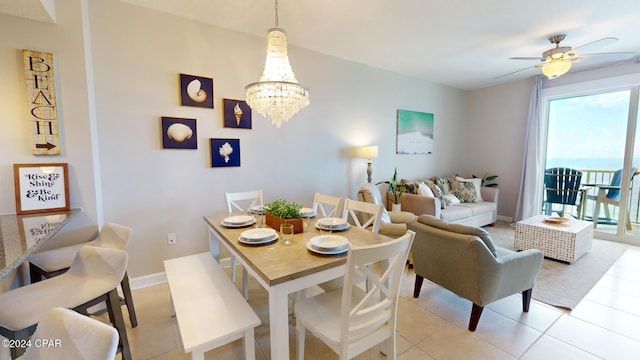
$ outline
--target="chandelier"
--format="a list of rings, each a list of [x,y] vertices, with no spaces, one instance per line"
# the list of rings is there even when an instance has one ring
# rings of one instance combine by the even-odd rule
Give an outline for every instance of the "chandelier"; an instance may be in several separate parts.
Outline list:
[[[309,89],[300,85],[296,79],[288,59],[286,36],[284,29],[278,28],[278,1],[275,0],[275,27],[268,30],[267,35],[267,52],[264,70],[260,80],[245,87],[247,105],[262,115],[271,119],[272,123],[279,128],[283,122],[287,121],[301,109],[309,105]]]

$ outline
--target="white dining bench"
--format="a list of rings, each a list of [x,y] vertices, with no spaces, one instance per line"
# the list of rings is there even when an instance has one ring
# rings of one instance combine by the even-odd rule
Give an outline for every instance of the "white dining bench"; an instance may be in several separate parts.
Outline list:
[[[240,338],[244,338],[244,346],[245,358],[251,360],[255,359],[254,327],[261,325],[261,321],[223,270],[210,253],[207,252],[163,261],[172,301],[172,314],[176,316],[179,334],[185,353],[192,353],[192,360],[203,360],[205,352]]]

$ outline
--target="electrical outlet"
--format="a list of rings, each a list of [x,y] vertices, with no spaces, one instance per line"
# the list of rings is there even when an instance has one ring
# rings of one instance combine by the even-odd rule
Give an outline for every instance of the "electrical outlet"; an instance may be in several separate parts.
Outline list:
[[[176,233],[168,233],[168,237],[167,237],[169,246],[170,245],[172,245],[176,244],[177,239],[176,238]]]

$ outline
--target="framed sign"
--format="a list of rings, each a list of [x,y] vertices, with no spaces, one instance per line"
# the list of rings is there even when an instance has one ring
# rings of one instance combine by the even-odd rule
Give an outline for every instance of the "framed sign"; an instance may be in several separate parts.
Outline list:
[[[16,208],[17,214],[24,214],[45,212],[63,210],[69,210],[70,204],[68,193],[68,168],[66,163],[48,163],[46,164],[14,164],[14,177]]]

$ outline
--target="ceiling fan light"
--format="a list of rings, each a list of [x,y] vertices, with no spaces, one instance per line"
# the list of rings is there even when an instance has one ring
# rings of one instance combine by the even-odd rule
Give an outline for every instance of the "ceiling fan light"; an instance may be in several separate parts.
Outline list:
[[[571,61],[558,60],[552,61],[542,66],[542,73],[549,79],[553,79],[565,74],[570,70],[572,64]]]

